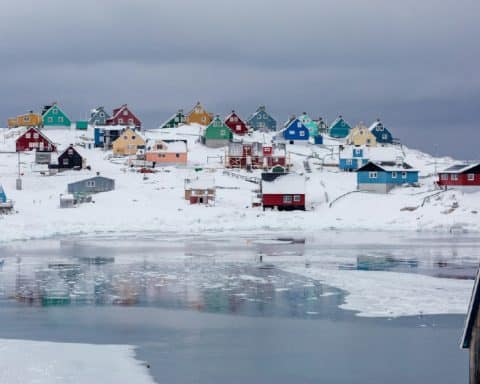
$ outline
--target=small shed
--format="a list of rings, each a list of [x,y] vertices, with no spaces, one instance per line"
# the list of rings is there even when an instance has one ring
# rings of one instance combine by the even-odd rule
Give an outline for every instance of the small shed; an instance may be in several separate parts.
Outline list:
[[[275,173],[262,173],[261,190],[263,210],[267,208],[282,210],[305,210],[305,178],[301,175],[286,173]]]
[[[76,206],[76,201],[73,194],[61,194],[60,197],[60,208],[72,208]]]
[[[479,364],[480,360],[480,318],[479,314],[480,300],[480,288],[479,284],[480,274],[480,268],[477,273],[471,297],[462,339],[461,344],[461,348],[465,349],[469,349],[469,384],[476,384],[480,383],[480,368]]]
[[[216,193],[215,180],[212,178],[197,178],[193,179],[189,179],[185,180],[185,191],[184,198],[191,204],[201,204],[210,205],[215,203]]]
[[[97,176],[82,180],[72,183],[68,184],[68,193],[75,194],[90,194],[111,191],[115,189],[115,181],[109,178],[101,176],[97,174]]]
[[[83,121],[76,121],[76,129],[81,130],[87,130],[88,128],[88,121],[84,120],[86,121],[81,120]]]
[[[38,164],[50,164],[51,162],[51,156],[52,152],[36,151],[35,152],[35,163]]]

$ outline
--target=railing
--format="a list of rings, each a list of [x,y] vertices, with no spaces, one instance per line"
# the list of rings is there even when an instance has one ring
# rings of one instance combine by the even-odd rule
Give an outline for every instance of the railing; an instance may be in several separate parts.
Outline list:
[[[334,204],[335,203],[345,197],[351,194],[360,192],[362,191],[355,190],[354,191],[350,191],[341,195],[337,197],[329,203],[329,208],[331,208]]]
[[[240,179],[257,184],[259,184],[261,183],[261,179],[256,177],[251,176],[247,176],[234,172],[226,170],[224,170],[223,173],[224,175]]]

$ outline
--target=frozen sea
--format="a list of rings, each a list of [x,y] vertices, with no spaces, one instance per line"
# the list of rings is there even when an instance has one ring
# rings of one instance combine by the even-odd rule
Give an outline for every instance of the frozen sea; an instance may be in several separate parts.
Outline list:
[[[417,279],[432,279],[445,291],[456,288],[468,303],[470,286],[480,259],[480,242],[476,236],[462,235],[332,232],[319,234],[277,234],[240,235],[236,237],[161,235],[153,233],[135,233],[89,236],[0,244],[0,255],[4,262],[0,272],[0,338],[103,344],[135,345],[137,358],[148,363],[150,372],[157,383],[293,383],[386,383],[442,383],[467,382],[468,354],[458,348],[464,322],[464,314],[442,314],[462,311],[462,301],[443,302],[438,307],[439,315],[425,315],[410,302],[407,306],[392,299],[384,305],[394,313],[412,312],[410,316],[373,316],[368,300],[356,301],[359,310],[344,309],[344,304],[354,293],[335,287],[338,278],[351,279],[348,288],[353,291],[357,280],[364,290],[370,276],[395,279],[399,276],[411,278],[412,285]],[[310,271],[318,271],[323,279],[312,278]],[[402,286],[398,285],[394,295],[402,296]],[[329,270],[337,278],[328,284]],[[382,286],[375,286],[380,297]]]

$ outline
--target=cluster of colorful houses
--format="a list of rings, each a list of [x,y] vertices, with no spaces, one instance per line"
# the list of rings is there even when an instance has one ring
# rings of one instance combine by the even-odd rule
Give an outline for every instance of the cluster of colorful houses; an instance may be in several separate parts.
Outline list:
[[[340,115],[329,125],[321,118],[314,120],[305,112],[298,117],[292,116],[278,130],[276,121],[262,105],[245,121],[234,110],[223,119],[207,110],[198,102],[187,115],[180,109],[160,126],[161,129],[174,128],[187,124],[198,124],[200,128],[198,141],[211,148],[225,148],[224,164],[226,168],[261,169],[268,172],[262,174],[261,188],[263,199],[263,206],[281,209],[305,209],[305,188],[299,180],[293,180],[296,176],[289,173],[290,163],[287,145],[323,145],[325,136],[338,145],[339,151],[338,167],[345,172],[357,172],[357,189],[386,194],[393,188],[400,185],[417,185],[419,178],[419,171],[403,161],[401,157],[393,159],[389,148],[399,143],[378,118],[370,127],[360,124],[352,128]],[[93,125],[93,146],[112,151],[113,156],[127,156],[130,167],[186,166],[188,162],[188,140],[173,139],[149,140],[143,136],[141,121],[125,103],[109,113],[101,106],[91,110],[89,121],[76,121],[75,128],[84,130]],[[72,144],[58,153],[58,147],[48,138],[48,127],[72,127],[72,122],[56,102],[44,107],[41,115],[31,112],[7,120],[9,127],[27,127],[16,139],[16,152],[35,151],[35,163],[46,164],[51,172],[85,168],[86,160]],[[480,187],[480,164],[460,164],[440,172],[437,184],[443,188],[451,187],[472,189]],[[190,188],[185,198],[192,203],[209,203],[214,201],[214,188],[210,185],[204,188]],[[251,131],[272,132],[272,140],[268,143],[243,140]],[[298,189],[290,190],[288,183]],[[7,198],[0,195],[0,203]],[[91,179],[83,184],[93,183]],[[279,193],[273,193],[276,187]]]

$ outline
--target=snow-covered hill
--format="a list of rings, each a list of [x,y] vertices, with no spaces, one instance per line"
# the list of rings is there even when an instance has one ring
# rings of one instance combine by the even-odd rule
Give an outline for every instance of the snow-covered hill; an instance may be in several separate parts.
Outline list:
[[[9,198],[15,200],[16,214],[0,216],[0,241],[97,232],[154,231],[187,233],[196,232],[303,231],[312,232],[328,229],[398,231],[404,230],[427,231],[449,231],[453,230],[480,231],[480,193],[466,194],[456,191],[449,191],[428,199],[434,192],[434,171],[452,165],[455,160],[448,158],[436,159],[427,154],[404,147],[391,147],[392,157],[400,155],[410,164],[420,170],[421,186],[395,189],[387,195],[356,192],[356,173],[343,173],[332,165],[338,162],[338,140],[325,139],[325,146],[311,146],[289,145],[288,149],[294,172],[306,174],[307,211],[288,212],[264,211],[260,208],[251,208],[256,185],[224,174],[220,157],[225,155],[225,149],[209,149],[197,142],[200,126],[184,126],[178,129],[146,131],[146,138],[183,138],[189,141],[189,165],[185,168],[169,167],[144,179],[143,175],[133,171],[126,166],[123,159],[110,159],[111,153],[98,149],[79,149],[92,170],[70,171],[53,176],[42,176],[34,164],[34,153],[22,153],[20,158],[23,183],[23,190],[15,191],[15,180],[17,176],[17,154],[0,154],[0,180]],[[97,172],[116,180],[116,191],[95,195],[93,204],[83,204],[74,209],[59,209],[59,195],[66,192],[67,184],[93,175]],[[217,187],[216,206],[210,207],[189,205],[184,199],[184,179],[195,174],[214,176]],[[94,137],[91,128],[87,132],[71,130],[51,129],[44,132],[63,150],[71,143],[82,143],[85,137]],[[0,129],[0,151],[14,151],[16,131]],[[270,141],[271,135],[256,133],[247,140]],[[312,173],[305,173],[304,162],[308,158]],[[259,170],[252,174],[259,177]]]

